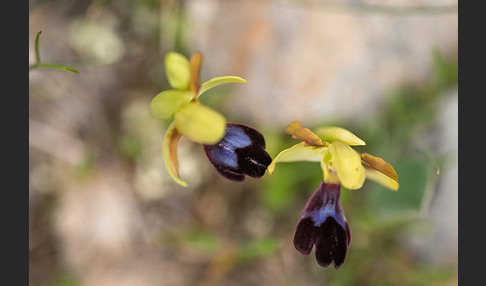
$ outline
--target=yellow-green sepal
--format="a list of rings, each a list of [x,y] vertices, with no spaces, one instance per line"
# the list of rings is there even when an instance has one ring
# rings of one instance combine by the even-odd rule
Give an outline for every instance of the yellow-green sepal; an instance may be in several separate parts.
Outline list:
[[[315,133],[323,140],[329,142],[339,141],[344,143],[350,146],[366,145],[365,141],[361,139],[348,130],[340,127],[329,126],[327,127],[322,127],[317,129]]]
[[[179,178],[178,171],[177,149],[177,145],[180,138],[182,134],[181,135],[175,127],[174,121],[168,128],[165,134],[162,145],[162,153],[164,162],[167,168],[168,172],[172,179],[182,186],[187,186],[187,183]]]
[[[172,117],[178,108],[187,103],[192,99],[192,95],[190,91],[183,91],[171,89],[172,90],[167,90],[162,92],[155,96],[151,102],[150,106],[153,113],[156,116],[163,119],[167,119]]]
[[[319,162],[323,160],[323,156],[327,149],[327,147],[317,147],[309,146],[304,142],[302,142],[282,151],[272,160],[271,164],[266,168],[270,175],[274,170],[276,163],[281,162],[309,161],[314,162]]]
[[[184,90],[189,90],[190,76],[190,65],[189,61],[186,57],[181,54],[174,52],[168,52],[165,57],[165,70],[167,78],[171,87],[175,89]]]
[[[334,169],[336,169],[339,180],[344,187],[348,189],[353,190],[361,188],[366,178],[365,174],[365,170],[361,162],[361,158],[359,153],[346,144],[339,141],[335,141],[329,145],[329,150],[331,154],[332,158],[332,165]]]
[[[197,102],[189,102],[181,107],[175,114],[175,120],[174,122],[176,127],[183,135],[196,142],[210,145],[218,143],[224,137],[226,126],[226,119],[221,114],[206,106]]]
[[[379,172],[379,171],[369,168],[365,167],[366,178],[376,182],[384,186],[385,187],[390,189],[394,191],[398,191],[399,185],[398,181],[391,178],[383,173]]]
[[[216,77],[209,80],[201,84],[201,86],[198,93],[198,97],[205,92],[210,89],[223,84],[230,83],[246,83],[246,80],[240,77],[234,76],[222,76],[220,77]]]

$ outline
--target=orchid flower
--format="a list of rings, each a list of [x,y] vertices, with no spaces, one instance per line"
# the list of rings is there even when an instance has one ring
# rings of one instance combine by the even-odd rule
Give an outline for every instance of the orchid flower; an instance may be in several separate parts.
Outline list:
[[[223,76],[213,78],[201,84],[199,78],[202,61],[202,55],[199,51],[192,54],[190,60],[178,53],[170,52],[165,55],[165,70],[171,89],[163,91],[153,98],[150,105],[153,115],[163,119],[174,119],[166,131],[162,145],[162,151],[163,159],[170,175],[177,183],[183,186],[187,186],[186,182],[179,177],[178,170],[177,145],[181,137],[185,136],[195,142],[202,144],[210,161],[220,173],[227,178],[240,181],[247,175],[254,177],[261,177],[272,160],[265,150],[265,142],[262,135],[256,130],[248,126],[227,122],[224,116],[199,102],[199,98],[203,93],[212,88],[227,83],[246,83],[245,79],[235,76]]]
[[[309,129],[301,126],[300,122],[294,121],[286,128],[286,132],[292,135],[293,139],[299,139],[303,141],[279,153],[268,167],[269,174],[273,173],[276,164],[280,162],[308,161],[319,162],[323,172],[323,179],[317,190],[313,194],[302,211],[294,235],[294,247],[304,255],[308,255],[314,246],[316,247],[315,253],[318,264],[327,268],[332,262],[337,270],[344,262],[351,239],[350,229],[340,202],[341,185],[350,190],[356,190],[361,188],[366,178],[377,182],[392,190],[399,190],[398,177],[392,166],[380,158],[366,153],[360,154],[349,146],[356,146],[365,145],[364,141],[346,129],[333,126],[318,128],[315,133]]]

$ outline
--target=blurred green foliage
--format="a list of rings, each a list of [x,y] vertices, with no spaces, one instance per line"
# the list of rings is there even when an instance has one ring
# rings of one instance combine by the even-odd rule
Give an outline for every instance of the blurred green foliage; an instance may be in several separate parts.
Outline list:
[[[42,284],[41,286],[78,286],[82,284],[78,279],[74,277],[69,275],[68,272],[62,271],[58,271],[58,272],[54,274],[52,278],[47,282]]]
[[[274,238],[261,238],[249,240],[243,239],[238,241],[224,242],[213,232],[206,229],[202,229],[198,227],[183,227],[179,229],[175,229],[168,235],[163,236],[160,241],[162,245],[170,244],[185,250],[192,251],[199,253],[205,253],[216,257],[220,253],[230,253],[231,260],[231,264],[248,263],[260,259],[271,256],[279,249],[280,243],[278,239]]]

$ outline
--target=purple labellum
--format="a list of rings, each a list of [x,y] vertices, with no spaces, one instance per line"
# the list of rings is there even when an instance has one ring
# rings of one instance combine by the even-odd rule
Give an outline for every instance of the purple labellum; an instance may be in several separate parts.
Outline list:
[[[207,145],[203,144],[204,149],[208,158],[220,174],[229,179],[237,181],[243,181],[246,175],[256,178],[259,178],[264,175],[265,171],[272,160],[268,153],[265,150],[265,143],[264,138],[260,132],[248,126],[234,123],[227,123],[225,135],[221,141],[214,145]]]
[[[344,262],[351,238],[350,229],[345,217],[340,201],[340,184],[328,184],[322,182],[308,201],[302,212],[299,220],[297,224],[294,236],[294,245],[297,250],[307,256],[316,245],[315,254],[318,264],[323,267],[327,267],[334,262],[334,266],[337,270]]]

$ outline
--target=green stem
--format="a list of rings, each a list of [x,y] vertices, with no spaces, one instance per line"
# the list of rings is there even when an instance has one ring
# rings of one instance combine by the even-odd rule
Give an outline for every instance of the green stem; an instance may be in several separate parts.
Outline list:
[[[35,42],[35,54],[36,64],[39,64],[40,62],[39,45],[39,41],[40,35],[42,32],[43,31],[39,31],[37,34]],[[29,68],[30,70],[30,67]]]

